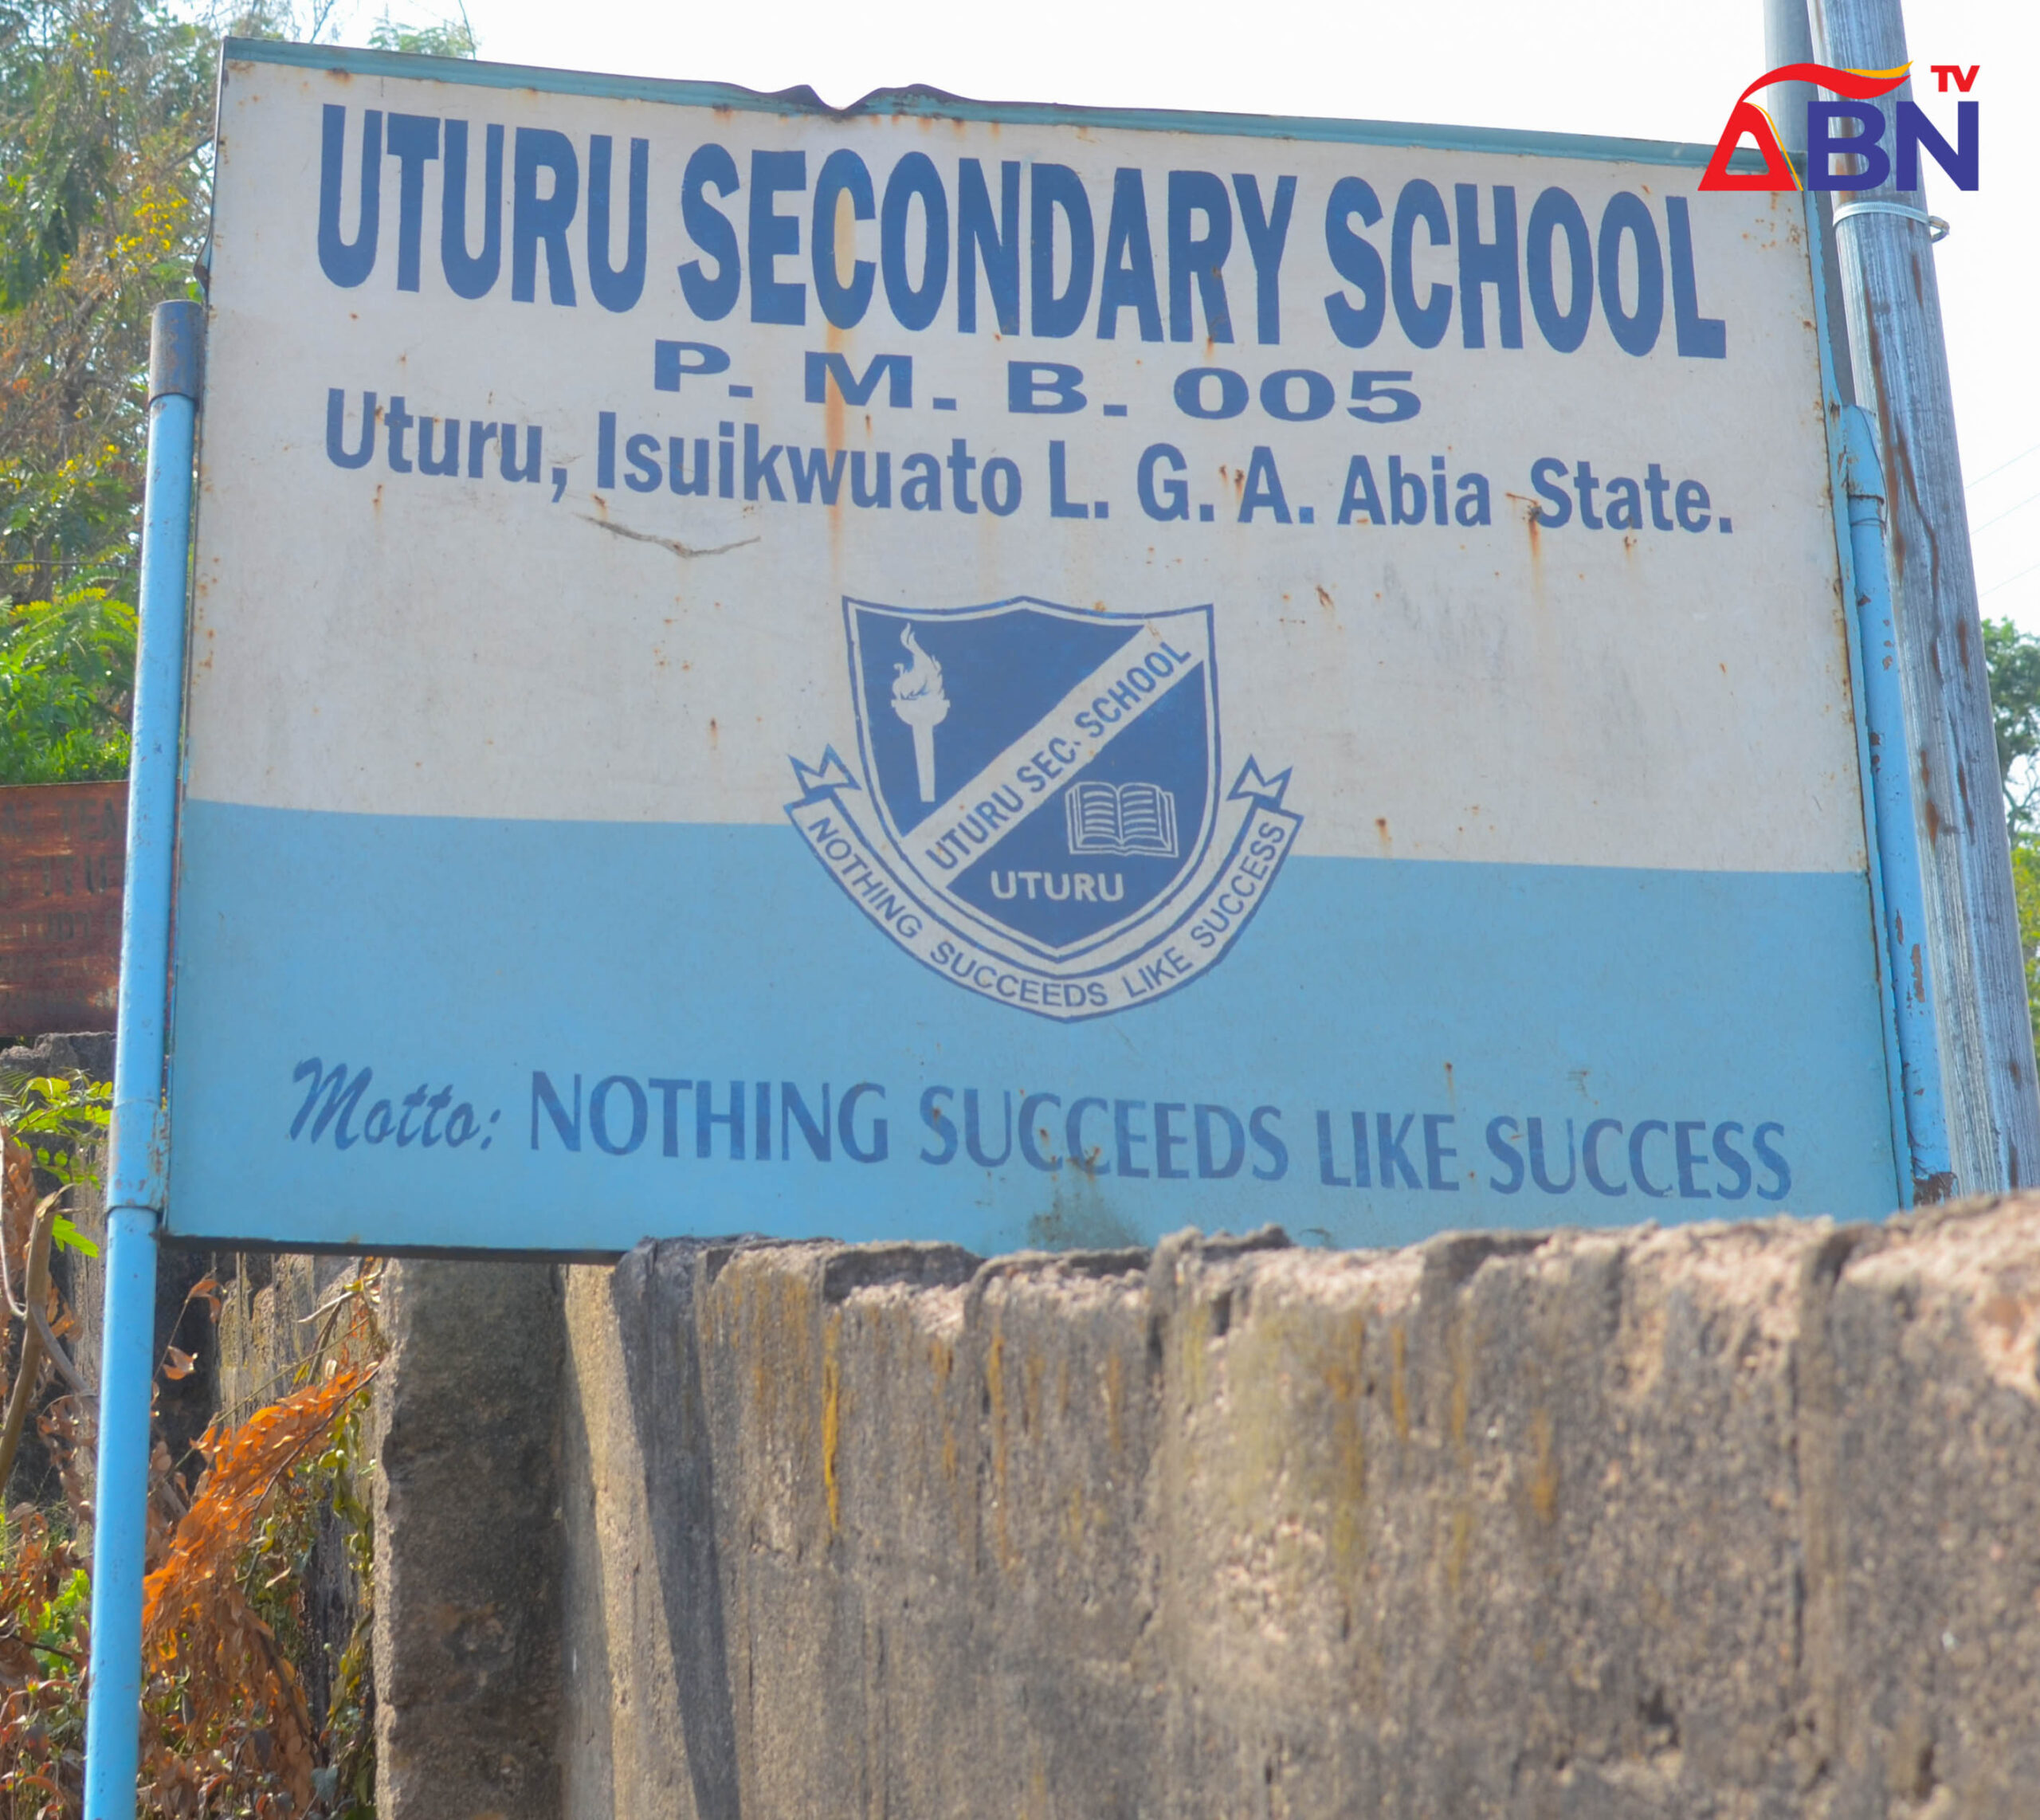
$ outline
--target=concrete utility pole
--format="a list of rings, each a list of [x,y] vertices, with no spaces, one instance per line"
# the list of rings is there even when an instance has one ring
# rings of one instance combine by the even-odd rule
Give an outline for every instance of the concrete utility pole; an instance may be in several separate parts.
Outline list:
[[[1921,195],[1886,185],[1837,196],[1834,226],[1857,400],[1874,416],[1888,488],[1889,561],[1927,909],[1956,1193],[1996,1192],[2040,1180],[2040,1104],[1972,560],[1935,270]],[[1843,69],[1890,70],[1909,61],[1899,0],[1806,0],[1817,60]],[[1911,84],[1880,100],[1889,121]]]
[[[1764,0],[1765,65],[1771,69],[1815,61],[1807,0]],[[1766,92],[1765,103],[1787,153],[1803,161],[1807,150],[1805,105],[1819,92],[1810,83],[1792,82],[1773,84]],[[1818,191],[1813,194],[1823,233],[1823,275],[1830,322],[1841,328],[1846,317],[1832,221],[1834,197]],[[1845,404],[1857,404],[1850,351],[1845,334],[1834,339],[1832,351],[1838,389]]]

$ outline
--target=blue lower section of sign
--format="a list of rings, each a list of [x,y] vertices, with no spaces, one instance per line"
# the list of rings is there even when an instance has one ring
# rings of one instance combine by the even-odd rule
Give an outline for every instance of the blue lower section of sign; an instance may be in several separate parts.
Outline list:
[[[853,912],[794,832],[781,827],[535,823],[312,814],[191,802],[183,818],[169,1226],[173,1234],[300,1244],[622,1250],[649,1234],[949,1239],[976,1249],[1143,1243],[1183,1226],[1241,1230],[1269,1222],[1340,1247],[1394,1245],[1446,1229],[1889,1211],[1897,1198],[1865,883],[1855,875],[1709,873],[1293,857],[1246,939],[1204,977],[1097,1022],[1057,1026],[952,986]]]

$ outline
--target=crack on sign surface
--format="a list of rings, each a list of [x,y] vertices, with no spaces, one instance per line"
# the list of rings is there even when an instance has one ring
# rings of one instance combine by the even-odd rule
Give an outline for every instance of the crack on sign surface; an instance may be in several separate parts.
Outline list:
[[[690,547],[674,539],[638,531],[590,514],[577,514],[583,520],[630,540],[653,544],[668,550],[684,560],[723,554],[761,541],[759,535],[723,545],[703,548]]]

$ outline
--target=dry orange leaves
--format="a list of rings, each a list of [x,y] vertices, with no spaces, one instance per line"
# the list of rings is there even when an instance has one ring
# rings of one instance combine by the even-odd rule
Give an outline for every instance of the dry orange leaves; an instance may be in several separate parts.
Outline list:
[[[210,1465],[196,1496],[168,1538],[160,1563],[144,1581],[143,1649],[147,1671],[175,1680],[180,1697],[169,1706],[144,1701],[144,1763],[164,1796],[186,1787],[202,1812],[207,1776],[272,1779],[290,1795],[291,1811],[302,1814],[310,1806],[316,1732],[298,1674],[249,1601],[241,1570],[270,1496],[294,1467],[320,1442],[374,1371],[344,1369],[257,1412],[237,1428],[210,1430],[199,1445]]]
[[[149,1572],[144,1583],[141,1808],[149,1816],[190,1817],[229,1813],[273,1820],[314,1812],[312,1775],[318,1740],[299,1673],[252,1602],[245,1577],[277,1492],[304,1496],[292,1473],[320,1449],[375,1371],[343,1368],[257,1412],[237,1428],[214,1428],[199,1445],[209,1468],[189,1506],[172,1524],[152,1500]],[[84,1547],[26,1505],[16,1512],[0,1572],[0,1814],[14,1820],[71,1820],[80,1813],[84,1670],[88,1642]],[[159,1494],[170,1480],[168,1455],[159,1442],[151,1477]],[[45,1429],[59,1444],[76,1442],[69,1420]]]

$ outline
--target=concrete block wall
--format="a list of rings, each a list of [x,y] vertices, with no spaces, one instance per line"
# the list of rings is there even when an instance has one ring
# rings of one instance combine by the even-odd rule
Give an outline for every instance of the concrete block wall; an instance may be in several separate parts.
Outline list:
[[[547,1264],[406,1260],[390,1265],[383,1283],[387,1351],[375,1393],[379,1461],[371,1499],[375,1530],[374,1631],[378,1814],[389,1820],[551,1820],[559,1813],[561,1517],[556,1463],[563,1379],[559,1275]]]
[[[648,1245],[614,1269],[565,1271],[558,1418],[558,1810],[596,1817],[1107,1816],[2013,1816],[2040,1812],[2040,1201],[2008,1201],[1855,1229],[1813,1222],[1443,1239],[1405,1252],[1344,1254],[1185,1234],[1145,1252],[977,1259],[944,1247]],[[482,1810],[441,1801],[387,1811],[453,1820]]]

